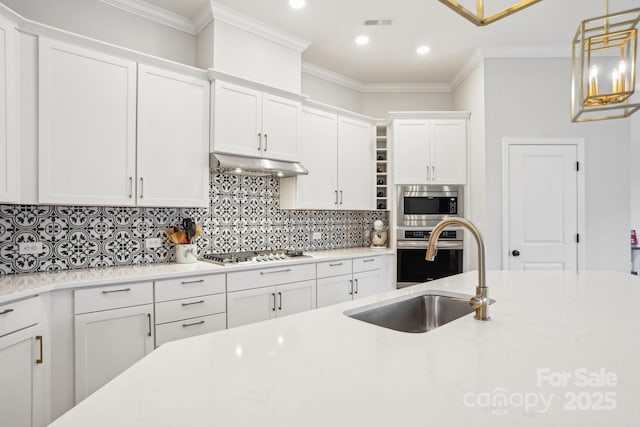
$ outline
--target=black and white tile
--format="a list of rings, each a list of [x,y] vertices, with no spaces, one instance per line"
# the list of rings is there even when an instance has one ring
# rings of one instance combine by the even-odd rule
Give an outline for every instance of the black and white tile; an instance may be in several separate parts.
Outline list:
[[[183,218],[190,217],[203,226],[203,234],[197,243],[199,252],[231,252],[243,250],[284,249],[317,250],[366,246],[370,244],[364,234],[376,219],[387,221],[386,211],[314,211],[280,210],[279,205],[279,182],[278,178],[245,177],[230,175],[212,174],[210,178],[209,207],[190,209],[168,208],[50,206],[16,205],[0,205],[0,275],[55,271],[68,269],[171,262],[175,259],[174,245],[167,239],[167,230],[180,224]],[[39,254],[19,255],[19,243],[42,241],[43,249]],[[146,238],[160,238],[163,244],[158,248],[145,248]],[[321,233],[319,239],[313,239],[313,233]]]

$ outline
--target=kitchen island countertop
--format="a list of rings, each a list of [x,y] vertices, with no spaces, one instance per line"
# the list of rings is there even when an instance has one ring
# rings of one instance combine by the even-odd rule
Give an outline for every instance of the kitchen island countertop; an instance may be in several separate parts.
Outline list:
[[[489,296],[497,301],[490,308],[491,321],[476,321],[471,314],[426,333],[412,334],[385,329],[347,317],[344,311],[427,289],[437,289],[472,294],[478,274],[471,272],[339,305],[164,344],[53,423],[54,427],[117,426],[121,427],[200,426],[445,426],[637,426],[640,418],[640,345],[637,315],[640,298],[640,277],[610,272],[513,272],[493,271],[488,273]]]

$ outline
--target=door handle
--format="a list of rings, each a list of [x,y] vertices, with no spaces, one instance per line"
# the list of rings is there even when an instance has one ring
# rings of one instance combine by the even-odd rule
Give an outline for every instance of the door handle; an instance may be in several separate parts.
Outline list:
[[[335,190],[335,205],[338,205],[338,190]]]
[[[285,269],[281,270],[271,271],[266,271],[260,272],[260,275],[264,275],[273,274],[290,272],[292,270],[290,269]]]
[[[352,295],[353,295],[353,280],[349,280],[350,287],[350,291],[349,294]]]
[[[343,191],[341,190],[339,191],[340,195],[340,200],[339,204],[342,205],[343,203]]]
[[[427,176],[427,181],[428,183],[431,179],[430,168],[428,164],[426,168]]]
[[[264,136],[265,146],[264,151],[266,152],[268,149],[268,136],[265,132]]]
[[[432,169],[432,180],[435,181],[436,179],[435,167],[433,164]]]
[[[261,151],[262,147],[262,133],[258,133],[259,140],[259,144],[257,150],[260,151]]]
[[[201,300],[199,301],[187,303],[182,303],[182,305],[183,307],[195,305],[199,304],[203,304],[205,301],[206,300]]]
[[[152,329],[151,314],[147,314],[148,320],[148,325],[149,329],[148,332],[148,336],[151,337],[152,335]]]
[[[204,324],[205,322],[205,320],[200,320],[200,321],[189,323],[182,324],[182,327],[188,327],[198,325]]]
[[[124,289],[108,290],[102,291],[102,294],[106,294],[123,292],[127,292],[131,291],[131,288],[122,288]]]
[[[278,310],[282,310],[282,293],[280,292],[278,292],[279,299],[279,303]]]
[[[40,355],[39,359],[37,359],[35,363],[38,364],[42,364],[43,362],[43,337],[39,335],[34,338],[39,341],[39,351]]]
[[[143,177],[140,177],[140,199],[144,198],[143,197],[144,189],[144,184]]]
[[[273,304],[272,311],[276,311],[276,294],[274,293],[272,293],[273,300]]]
[[[355,292],[353,293],[357,294],[358,292],[358,279],[355,279]]]
[[[129,178],[129,198],[132,198],[133,192],[133,178],[131,175]]]
[[[517,250],[513,250],[511,254],[512,254],[512,256],[516,257],[520,256],[520,252]]]

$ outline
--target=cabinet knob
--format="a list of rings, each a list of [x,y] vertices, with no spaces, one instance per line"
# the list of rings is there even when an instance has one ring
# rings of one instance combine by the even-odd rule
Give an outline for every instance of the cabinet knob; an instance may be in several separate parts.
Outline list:
[[[520,252],[517,250],[513,250],[511,254],[512,254],[512,256],[516,257],[520,256]]]

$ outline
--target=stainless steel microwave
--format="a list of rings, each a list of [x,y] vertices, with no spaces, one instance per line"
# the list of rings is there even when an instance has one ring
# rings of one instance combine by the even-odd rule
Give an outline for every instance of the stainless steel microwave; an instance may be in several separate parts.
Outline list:
[[[450,217],[463,217],[463,186],[457,186],[412,185],[403,185],[398,187],[397,196],[398,194],[398,226],[403,227],[413,227],[432,226],[436,224],[441,220]]]

